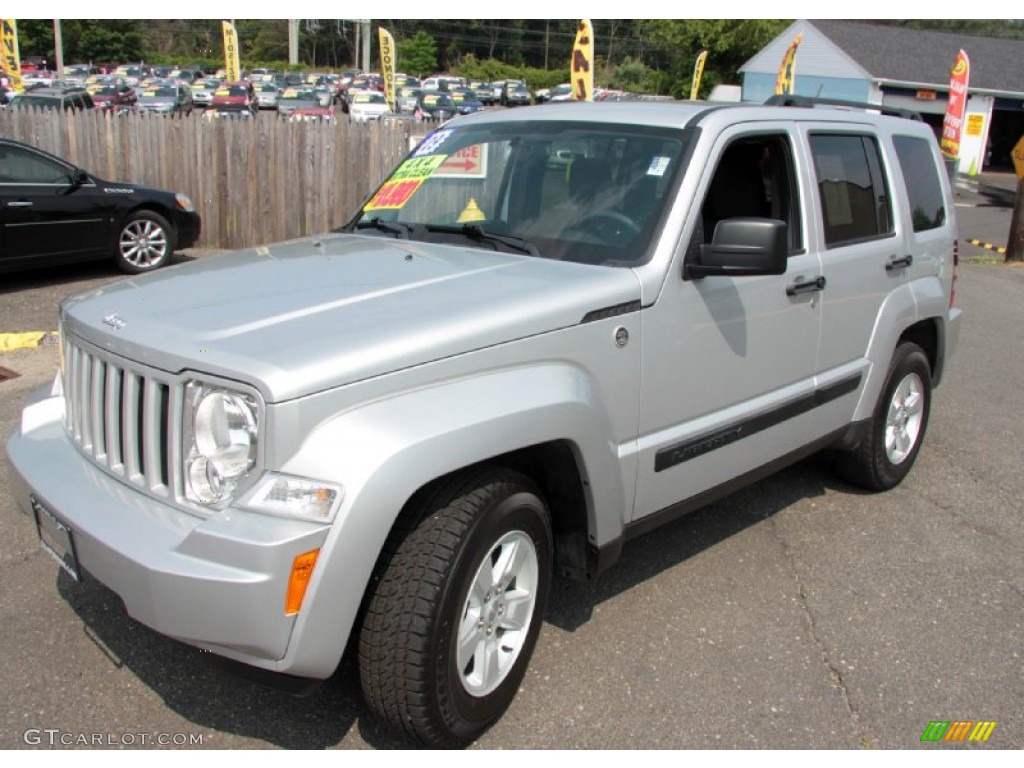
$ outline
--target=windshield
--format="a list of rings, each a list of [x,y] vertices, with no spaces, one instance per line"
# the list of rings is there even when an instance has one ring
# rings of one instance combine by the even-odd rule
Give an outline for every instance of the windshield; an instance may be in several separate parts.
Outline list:
[[[346,231],[532,253],[543,257],[614,266],[632,266],[647,261],[650,244],[666,209],[680,167],[686,134],[677,130],[628,125],[543,121],[444,127],[429,135],[368,201]]]

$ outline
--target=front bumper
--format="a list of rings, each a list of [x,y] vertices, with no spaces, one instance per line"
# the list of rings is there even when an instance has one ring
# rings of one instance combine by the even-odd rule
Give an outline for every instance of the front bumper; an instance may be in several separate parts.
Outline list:
[[[83,570],[119,595],[130,615],[162,634],[217,652],[233,659],[278,672],[289,672],[291,663],[283,663],[297,617],[285,615],[284,608],[288,580],[295,556],[323,546],[330,528],[321,524],[265,516],[229,509],[205,519],[133,490],[92,464],[73,446],[63,427],[63,399],[40,390],[24,410],[21,423],[7,442],[7,452],[12,465],[15,497],[22,510],[31,516],[32,497],[70,528],[78,561]]]

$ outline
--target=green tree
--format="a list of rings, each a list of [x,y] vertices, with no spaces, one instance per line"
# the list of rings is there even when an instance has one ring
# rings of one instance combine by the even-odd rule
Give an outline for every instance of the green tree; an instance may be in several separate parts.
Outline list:
[[[650,42],[652,59],[646,62],[661,72],[658,91],[679,97],[688,96],[696,57],[702,49],[709,51],[701,89],[704,94],[717,83],[740,83],[739,68],[789,25],[790,20],[754,19],[697,19],[693,20],[649,20],[640,23],[638,31],[642,37]]]
[[[397,46],[398,52],[397,57],[399,69],[409,74],[419,77],[424,77],[433,73],[437,66],[437,46],[433,37],[421,29],[411,39],[398,41]]]
[[[64,62],[129,62],[143,60],[145,51],[143,29],[144,22],[140,20],[126,20],[106,19],[98,20],[79,19],[62,21],[62,35],[64,43]]]

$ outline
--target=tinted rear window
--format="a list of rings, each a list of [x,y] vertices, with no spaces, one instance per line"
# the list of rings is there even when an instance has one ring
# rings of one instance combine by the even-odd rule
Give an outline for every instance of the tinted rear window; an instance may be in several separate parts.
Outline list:
[[[927,140],[914,137],[896,136],[893,140],[899,162],[906,184],[911,209],[913,230],[918,232],[941,227],[946,218],[945,205],[937,169],[932,152]]]

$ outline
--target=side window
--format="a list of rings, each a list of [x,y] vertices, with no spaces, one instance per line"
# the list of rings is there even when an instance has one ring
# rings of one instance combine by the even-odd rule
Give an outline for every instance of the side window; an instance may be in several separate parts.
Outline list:
[[[897,156],[906,184],[910,204],[913,230],[919,232],[940,227],[944,224],[946,217],[945,205],[938,173],[931,149],[927,140],[914,137],[898,136],[893,139]]]
[[[815,134],[809,137],[824,220],[826,245],[831,247],[889,235],[894,232],[889,197],[877,145],[873,137],[849,134],[836,135]]]
[[[0,164],[4,169],[4,181],[10,183],[33,184],[46,184],[67,183],[69,179],[68,169],[37,154],[15,147],[5,147],[0,158]]]
[[[702,242],[709,243],[713,241],[716,225],[722,220],[741,217],[769,218],[784,221],[788,226],[789,248],[790,254],[803,249],[802,232],[791,146],[788,138],[783,135],[760,135],[734,140],[724,151],[718,161],[702,207]]]

